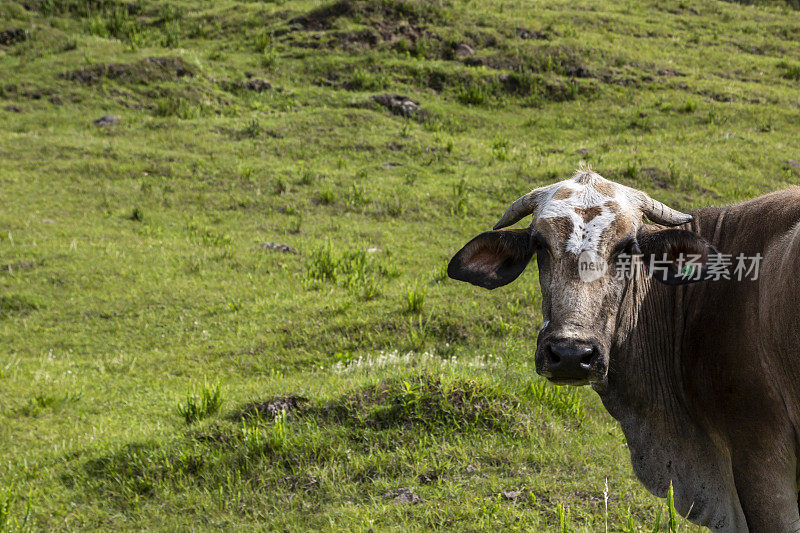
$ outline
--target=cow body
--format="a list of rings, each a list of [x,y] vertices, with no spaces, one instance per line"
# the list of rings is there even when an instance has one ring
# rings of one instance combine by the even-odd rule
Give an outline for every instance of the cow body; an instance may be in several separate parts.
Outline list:
[[[771,194],[736,206],[696,210],[690,227],[720,250],[763,256],[757,280],[724,280],[673,287],[649,279],[633,280],[619,320],[630,322],[625,338],[614,339],[607,383],[594,386],[609,412],[620,422],[629,444],[634,471],[650,492],[663,497],[673,482],[677,509],[694,521],[719,531],[753,531],[796,531],[799,526],[797,499],[798,416],[800,404],[800,266],[800,189]]]
[[[737,205],[720,208],[702,208],[687,215],[676,212],[640,193],[606,180],[585,169],[570,180],[533,191],[513,204],[495,228],[509,225],[529,213],[535,214],[530,229],[485,232],[466,245],[451,261],[449,275],[490,289],[514,281],[534,253],[538,257],[545,323],[537,339],[536,371],[558,384],[591,384],[612,416],[619,421],[628,443],[634,472],[648,490],[663,498],[673,484],[676,508],[693,522],[724,532],[754,531],[775,532],[800,531],[798,508],[800,429],[800,188],[774,193]],[[620,249],[641,249],[645,255],[690,250],[702,254],[705,262],[712,253],[762,257],[758,276],[686,283],[672,273],[657,279],[648,275],[644,262],[637,264],[638,275],[621,282],[608,277],[586,282],[574,276],[578,254],[590,251],[609,264]],[[663,225],[641,224],[642,215]],[[561,216],[566,201],[575,212]]]

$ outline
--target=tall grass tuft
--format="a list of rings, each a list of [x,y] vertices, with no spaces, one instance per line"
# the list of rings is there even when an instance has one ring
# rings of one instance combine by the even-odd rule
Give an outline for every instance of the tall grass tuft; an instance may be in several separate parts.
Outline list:
[[[467,105],[484,105],[488,103],[491,97],[491,96],[488,90],[485,86],[474,83],[468,83],[458,89],[456,93],[456,99],[461,103]]]
[[[452,196],[453,196],[451,209],[451,213],[455,215],[459,215],[463,216],[467,214],[467,205],[468,197],[467,184],[465,180],[461,179],[460,181],[452,185]]]
[[[421,314],[423,310],[426,293],[426,291],[415,286],[409,289],[406,293],[406,299],[405,312],[412,314]]]
[[[328,282],[343,286],[350,292],[357,295],[366,300],[374,298],[380,295],[380,279],[397,277],[397,270],[384,259],[380,259],[364,250],[337,250],[329,240],[325,245],[311,252],[307,261],[307,275],[309,282],[315,283]]]
[[[678,529],[677,515],[674,503],[674,496],[673,485],[670,480],[670,485],[668,491],[667,499],[668,509],[668,529],[670,533],[677,533]]]
[[[785,79],[789,80],[800,81],[800,65],[790,63],[784,60],[783,60],[778,63],[778,68],[782,71],[781,76]]]
[[[570,516],[570,512],[568,508],[564,508],[561,503],[558,503],[556,508],[557,516],[559,521],[558,532],[561,533],[568,533],[569,529]]]
[[[217,413],[220,409],[224,401],[220,382],[211,387],[205,382],[199,392],[195,391],[187,391],[186,403],[179,403],[177,410],[179,415],[182,416],[187,424],[191,424],[197,421]]]

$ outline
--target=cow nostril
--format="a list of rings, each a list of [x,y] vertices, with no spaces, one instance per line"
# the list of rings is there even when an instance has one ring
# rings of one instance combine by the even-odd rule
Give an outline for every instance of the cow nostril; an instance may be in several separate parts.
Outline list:
[[[557,383],[574,382],[584,383],[595,374],[603,370],[603,361],[601,349],[597,344],[589,341],[569,339],[561,342],[550,342],[542,348],[543,359],[541,373]],[[537,358],[537,370],[538,372],[540,363]]]
[[[552,344],[547,347],[547,357],[550,363],[555,366],[560,365],[590,367],[595,358],[598,353],[597,347],[588,347],[576,346],[572,344]]]

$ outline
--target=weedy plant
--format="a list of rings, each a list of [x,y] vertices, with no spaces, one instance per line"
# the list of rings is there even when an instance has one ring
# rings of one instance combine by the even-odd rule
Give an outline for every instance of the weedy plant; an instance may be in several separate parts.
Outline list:
[[[794,64],[783,60],[778,63],[778,67],[781,71],[781,76],[786,79],[790,80],[799,81],[800,79],[800,64]]]
[[[350,292],[358,295],[363,299],[372,299],[380,294],[380,280],[393,278],[398,276],[396,268],[386,259],[379,258],[363,249],[337,251],[330,240],[326,244],[312,251],[306,264],[308,281],[313,283],[329,282],[343,286]]]
[[[456,98],[458,102],[467,105],[484,105],[488,103],[490,99],[490,94],[487,88],[481,84],[473,82],[465,85],[459,88],[456,93]]]
[[[33,530],[30,521],[32,506],[32,501],[30,497],[27,500],[24,512],[21,518],[14,517],[14,505],[16,502],[15,487],[10,486],[5,495],[0,495],[0,533],[20,533]]]
[[[495,137],[492,142],[492,150],[493,158],[499,161],[504,161],[508,160],[509,156],[509,147],[510,143],[507,139],[500,137]]]
[[[278,62],[278,54],[273,45],[269,45],[269,46],[265,48],[262,54],[261,63],[266,70],[271,72],[274,71],[277,66]]]
[[[556,510],[557,517],[559,522],[558,529],[559,533],[569,533],[570,521],[570,512],[569,508],[564,508],[561,503],[557,503]]]
[[[443,262],[435,270],[433,276],[433,281],[437,283],[442,283],[448,279],[448,274],[447,272],[448,264]]]
[[[263,129],[260,124],[258,120],[254,118],[250,120],[246,126],[242,131],[243,136],[253,139],[258,138],[263,133]]]
[[[190,389],[187,393],[185,403],[179,403],[177,409],[178,414],[184,419],[188,425],[214,414],[218,413],[224,401],[223,393],[219,382],[210,387],[206,382],[201,386],[199,391]]]
[[[467,214],[467,198],[468,200],[467,183],[463,179],[452,185],[452,196],[451,213],[455,215],[459,215],[463,216]]]
[[[405,312],[412,314],[421,314],[424,308],[424,306],[426,291],[416,286],[415,286],[407,290],[405,301]]]
[[[317,198],[319,203],[323,205],[328,205],[333,204],[336,200],[337,195],[335,191],[331,187],[326,187],[320,191]]]

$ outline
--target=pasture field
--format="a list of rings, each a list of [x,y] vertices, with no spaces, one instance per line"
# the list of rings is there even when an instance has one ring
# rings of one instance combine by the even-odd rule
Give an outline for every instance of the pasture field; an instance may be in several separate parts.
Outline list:
[[[510,202],[533,187],[565,178],[584,160],[606,177],[641,189],[678,209],[739,201],[800,182],[800,12],[781,4],[751,6],[717,1],[343,0],[337,2],[228,0],[2,0],[0,9],[0,530],[432,530],[612,531],[695,530],[680,518],[671,526],[667,503],[646,493],[633,475],[623,434],[590,389],[555,388],[535,375],[532,356],[541,319],[536,267],[515,283],[491,292],[446,279],[446,261],[473,235],[491,228]]]

